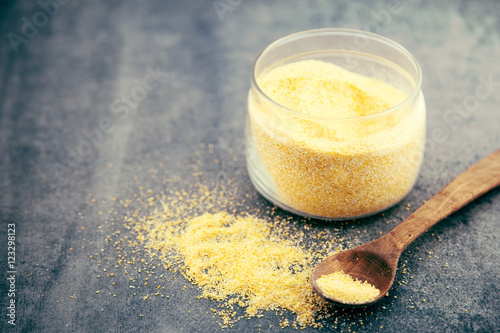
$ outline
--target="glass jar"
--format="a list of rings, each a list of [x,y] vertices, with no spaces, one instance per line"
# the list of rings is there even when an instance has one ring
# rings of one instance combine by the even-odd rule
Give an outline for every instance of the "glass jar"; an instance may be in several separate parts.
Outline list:
[[[263,196],[279,207],[302,216],[331,220],[350,219],[374,214],[390,207],[399,202],[412,188],[418,175],[423,157],[425,138],[425,103],[421,88],[422,74],[418,62],[405,48],[386,38],[372,33],[348,29],[322,29],[300,32],[280,39],[269,45],[257,58],[252,69],[245,129],[247,166],[252,183]],[[292,110],[271,99],[258,84],[261,77],[273,69],[287,64],[310,59],[332,63],[349,71],[387,83],[403,92],[407,97],[396,106],[367,115],[344,117],[318,116]]]

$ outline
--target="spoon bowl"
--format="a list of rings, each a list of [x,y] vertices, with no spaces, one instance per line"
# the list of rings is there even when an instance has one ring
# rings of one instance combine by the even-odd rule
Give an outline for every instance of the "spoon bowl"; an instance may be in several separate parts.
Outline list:
[[[400,255],[409,244],[434,225],[481,195],[500,185],[500,149],[484,158],[466,170],[412,214],[387,234],[369,243],[332,255],[321,262],[312,272],[311,281],[312,288],[322,297],[336,304],[344,306],[366,306],[376,302],[386,295],[393,283]],[[362,282],[368,282],[380,291],[377,297],[361,303],[350,303],[332,297],[318,286],[317,281],[321,276],[328,275],[338,271],[342,271],[349,276]]]
[[[395,270],[392,269],[390,263],[385,257],[367,249],[367,246],[360,246],[349,250],[343,251],[329,257],[320,263],[315,269],[312,275],[312,288],[322,297],[330,300],[338,305],[356,307],[369,305],[376,302],[388,292],[395,278]],[[342,270],[347,273],[353,278],[360,281],[366,281],[375,287],[380,290],[380,294],[373,300],[362,303],[342,303],[342,301],[329,297],[316,283],[317,279],[323,275],[327,275],[333,272]]]

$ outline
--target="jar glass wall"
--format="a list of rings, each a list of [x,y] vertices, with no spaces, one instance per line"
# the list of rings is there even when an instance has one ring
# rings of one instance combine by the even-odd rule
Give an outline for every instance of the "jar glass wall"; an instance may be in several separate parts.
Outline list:
[[[252,69],[245,128],[247,165],[250,178],[257,190],[266,198],[281,208],[303,216],[333,220],[348,219],[374,214],[399,202],[412,188],[418,175],[423,156],[425,137],[425,103],[421,88],[421,69],[415,58],[403,47],[387,38],[363,31],[343,29],[323,29],[302,32],[285,37],[269,45],[257,58]],[[260,79],[270,71],[281,66],[311,59],[331,63],[352,72],[387,83],[403,92],[407,96],[400,103],[386,110],[380,110],[372,114],[352,117],[335,117],[302,113],[288,108],[269,97],[260,86]]]

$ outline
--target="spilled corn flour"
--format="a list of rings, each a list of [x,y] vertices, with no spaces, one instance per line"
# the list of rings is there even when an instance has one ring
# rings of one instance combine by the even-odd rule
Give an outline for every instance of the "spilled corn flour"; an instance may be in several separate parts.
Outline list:
[[[217,308],[212,311],[219,315],[221,327],[230,327],[241,318],[261,317],[265,311],[274,311],[282,315],[286,312],[294,314],[295,319],[291,322],[287,319],[281,320],[280,326],[302,327],[307,326],[321,327],[321,320],[333,315],[332,307],[314,292],[310,284],[310,275],[316,264],[327,256],[341,250],[340,240],[327,230],[314,235],[310,233],[311,228],[304,221],[300,223],[287,219],[273,217],[275,209],[269,209],[264,215],[266,219],[258,217],[259,209],[251,214],[245,206],[244,213],[238,213],[244,203],[235,203],[231,194],[219,188],[211,190],[201,184],[197,189],[189,191],[173,191],[170,195],[154,196],[141,201],[143,206],[138,208],[126,219],[126,228],[132,231],[129,237],[122,238],[113,244],[121,250],[120,257],[125,258],[123,247],[144,248],[152,262],[174,272],[179,272],[194,285],[198,286],[200,293],[199,297],[216,301]]]
[[[316,283],[323,291],[327,296],[342,303],[349,304],[360,304],[370,302],[380,295],[380,290],[368,282],[363,282],[353,278],[342,271],[336,271],[336,272],[326,275],[321,276]]]

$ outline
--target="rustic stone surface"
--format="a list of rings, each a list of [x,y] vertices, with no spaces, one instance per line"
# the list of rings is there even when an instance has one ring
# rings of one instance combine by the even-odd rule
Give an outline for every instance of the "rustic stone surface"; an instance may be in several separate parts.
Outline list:
[[[259,52],[272,41],[290,33],[312,28],[345,27],[375,31],[402,44],[413,53],[422,65],[428,113],[428,143],[422,172],[413,191],[399,204],[382,214],[352,222],[321,224],[318,228],[337,228],[348,244],[364,243],[389,230],[471,164],[500,147],[500,36],[499,1],[391,1],[385,4],[360,1],[215,1],[105,1],[72,1],[43,7],[35,1],[4,1],[0,9],[0,215],[2,240],[0,258],[0,331],[79,332],[119,331],[188,332],[212,332],[221,331],[210,309],[215,307],[212,301],[196,299],[197,289],[182,291],[183,280],[169,285],[169,299],[143,300],[133,296],[125,276],[117,276],[114,287],[97,277],[103,272],[89,256],[99,252],[111,227],[98,214],[100,202],[118,194],[122,197],[133,196],[139,186],[132,178],[136,174],[143,185],[162,191],[161,176],[180,177],[183,185],[235,178],[241,194],[252,194],[246,205],[265,207],[271,205],[256,194],[246,174],[242,133],[251,64]],[[363,332],[489,332],[498,331],[499,309],[500,254],[499,243],[500,189],[496,189],[442,222],[412,244],[402,258],[407,273],[399,272],[390,296],[368,309],[340,311],[326,326],[336,330]],[[238,321],[235,332],[282,332],[294,329],[279,327],[280,316],[267,312],[264,318]],[[16,296],[8,297],[7,228],[13,222],[16,229]],[[16,299],[16,326],[11,328],[6,315],[9,299]],[[214,3],[226,2],[227,12],[217,11]],[[203,176],[193,176],[197,164]],[[88,192],[98,201],[96,205],[89,201]],[[215,145],[209,153],[208,144]]]

